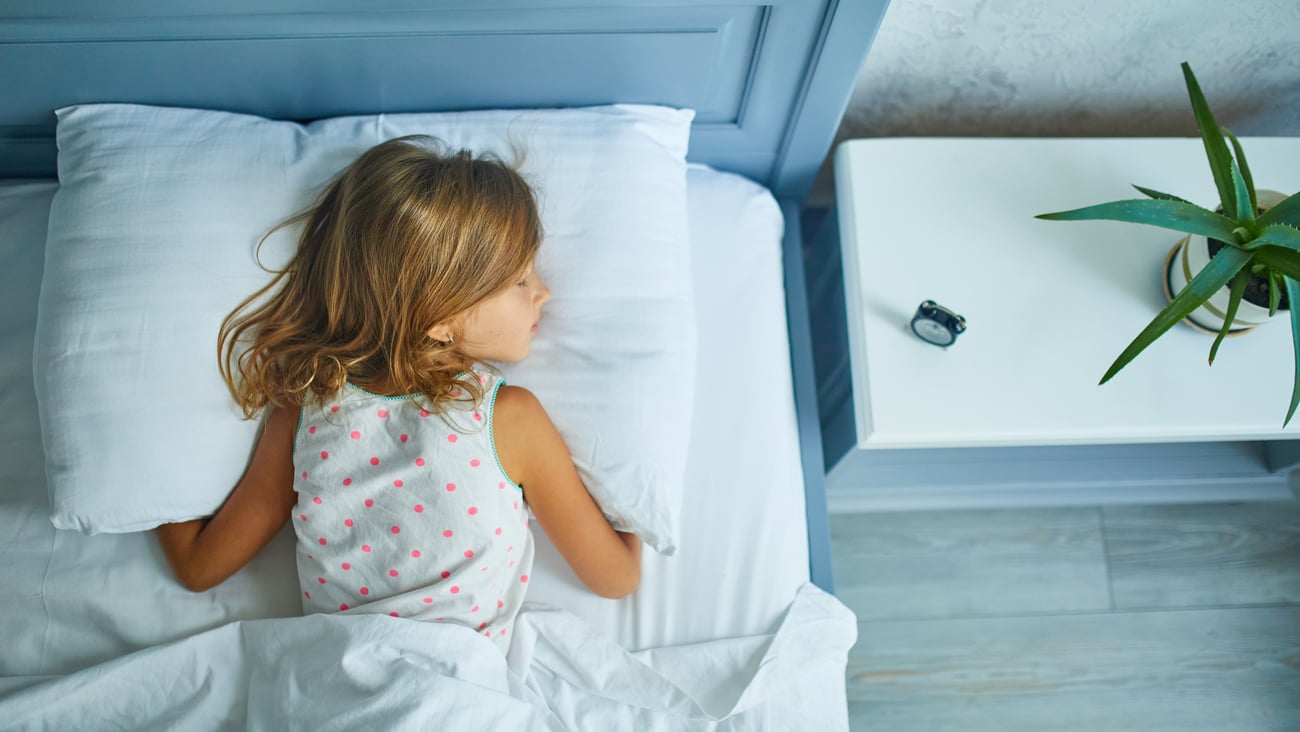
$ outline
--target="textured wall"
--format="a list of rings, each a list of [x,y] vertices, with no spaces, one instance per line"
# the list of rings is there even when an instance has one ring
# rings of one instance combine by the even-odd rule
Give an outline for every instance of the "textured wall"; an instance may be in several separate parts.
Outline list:
[[[1239,135],[1300,135],[1300,0],[1087,0],[893,0],[862,70],[837,138],[899,136],[1190,136],[1196,133],[1178,63],[1190,62],[1219,120]],[[819,181],[814,202],[830,200],[829,164]]]

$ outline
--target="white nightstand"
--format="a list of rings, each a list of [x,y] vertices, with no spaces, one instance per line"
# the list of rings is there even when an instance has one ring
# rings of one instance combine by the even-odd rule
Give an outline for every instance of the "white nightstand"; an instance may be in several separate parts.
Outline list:
[[[1290,496],[1282,469],[1293,464],[1300,419],[1281,430],[1292,387],[1293,361],[1289,320],[1285,316],[1244,337],[1225,341],[1212,368],[1205,363],[1212,339],[1181,324],[1161,338],[1103,387],[1096,384],[1111,362],[1165,304],[1159,270],[1179,232],[1113,222],[1045,222],[1033,215],[1138,196],[1131,182],[1206,204],[1217,198],[1200,139],[1160,139],[889,139],[848,141],[835,156],[836,190],[857,446],[829,472],[828,493],[833,503],[851,499],[877,507],[1180,500]],[[1242,141],[1259,187],[1300,191],[1300,140],[1249,137]],[[967,317],[970,329],[948,350],[924,343],[908,329],[917,305],[929,298]]]

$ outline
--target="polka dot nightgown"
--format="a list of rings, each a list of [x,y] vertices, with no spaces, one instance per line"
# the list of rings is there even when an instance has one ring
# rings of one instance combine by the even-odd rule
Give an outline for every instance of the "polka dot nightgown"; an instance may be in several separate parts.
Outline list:
[[[306,612],[365,612],[465,625],[493,639],[504,650],[508,645],[510,628],[524,597],[533,560],[533,543],[521,489],[506,476],[496,455],[492,432],[493,404],[502,380],[495,376],[482,377],[486,396],[479,408],[449,409],[443,414],[426,412],[407,398],[378,396],[350,385],[320,405],[304,407],[294,446],[295,483],[298,499],[293,521],[298,539],[297,564]]]

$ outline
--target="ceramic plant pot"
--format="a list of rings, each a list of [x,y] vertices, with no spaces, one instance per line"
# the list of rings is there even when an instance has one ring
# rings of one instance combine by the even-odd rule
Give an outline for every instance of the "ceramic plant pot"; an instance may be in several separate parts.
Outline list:
[[[1224,244],[1201,235],[1189,235],[1178,242],[1170,251],[1166,259],[1164,278],[1166,296],[1171,300],[1210,260],[1214,253]],[[1268,302],[1268,284],[1266,278],[1258,275],[1253,278],[1239,306],[1229,335],[1240,335],[1270,321]],[[1183,321],[1197,330],[1217,335],[1224,323],[1229,300],[1229,288],[1225,286]],[[1281,202],[1286,196],[1276,191],[1261,189],[1256,191],[1257,204],[1261,213]],[[1284,313],[1289,305],[1284,291],[1278,313]]]

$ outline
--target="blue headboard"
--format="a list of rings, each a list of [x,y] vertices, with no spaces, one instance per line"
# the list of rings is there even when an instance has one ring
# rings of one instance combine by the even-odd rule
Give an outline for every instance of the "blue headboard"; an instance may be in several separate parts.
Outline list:
[[[89,0],[9,0],[0,11],[0,178],[55,176],[54,109],[72,103],[117,102],[224,109],[279,119],[307,120],[340,115],[468,109],[580,106],[617,102],[662,104],[697,109],[690,158],[761,181],[780,196],[803,200],[826,155],[860,66],[889,0],[776,0],[761,4],[748,0],[687,4],[653,0],[569,0]]]

